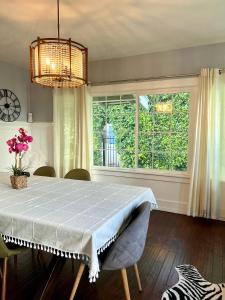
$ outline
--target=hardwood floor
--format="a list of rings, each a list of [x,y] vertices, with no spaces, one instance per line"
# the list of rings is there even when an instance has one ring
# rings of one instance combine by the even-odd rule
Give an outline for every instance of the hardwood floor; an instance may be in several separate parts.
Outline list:
[[[131,294],[131,298],[137,300],[155,300],[160,299],[163,291],[177,282],[178,277],[174,269],[176,265],[186,263],[195,265],[206,279],[213,282],[225,282],[225,222],[215,221],[197,218],[193,218],[181,215],[158,211],[154,211],[151,215],[147,242],[143,256],[139,264],[140,277],[142,282],[143,292],[139,294],[133,267],[128,270],[128,276]],[[34,295],[46,279],[46,270],[37,262],[36,255],[32,255],[32,251],[27,252],[18,258],[17,270],[14,269],[13,259],[10,259],[8,277],[7,296],[7,300],[29,300],[34,299]],[[121,300],[125,299],[120,271],[116,272],[101,272],[100,277],[96,284],[88,284],[87,269],[81,280],[75,299],[80,300]],[[55,282],[52,291],[52,295],[47,299],[61,300],[68,299],[78,267],[78,263],[74,262],[74,267],[69,259]],[[44,257],[47,264],[51,256],[46,254]]]

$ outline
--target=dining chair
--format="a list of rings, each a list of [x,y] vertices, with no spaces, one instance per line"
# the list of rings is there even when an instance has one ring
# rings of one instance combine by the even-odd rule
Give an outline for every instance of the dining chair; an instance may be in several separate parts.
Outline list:
[[[78,169],[73,169],[68,172],[64,177],[64,178],[69,179],[81,180],[90,181],[91,179],[90,174],[87,170],[83,169],[76,168]]]
[[[18,247],[17,245],[11,244],[5,244],[4,240],[0,237],[0,259],[3,259],[3,268],[0,267],[0,276],[2,279],[2,285],[1,296],[1,300],[5,300],[6,298],[6,289],[7,271],[7,266],[9,257],[14,257],[14,262],[16,265],[17,259],[17,255],[27,250],[28,250],[28,248]]]
[[[41,176],[52,177],[56,177],[56,174],[54,168],[50,166],[44,166],[40,167],[34,171],[33,175]]]
[[[122,232],[117,239],[108,250],[105,250],[101,257],[99,257],[101,264],[101,270],[120,270],[121,272],[124,288],[126,300],[130,300],[130,294],[126,268],[133,266],[135,273],[139,290],[141,293],[142,289],[137,263],[140,259],[143,253],[145,245],[150,215],[151,206],[149,202],[144,202],[137,208],[134,211],[130,216],[128,225]],[[81,278],[85,268],[85,263],[81,262],[76,279],[75,280],[69,300],[73,300],[75,295]]]

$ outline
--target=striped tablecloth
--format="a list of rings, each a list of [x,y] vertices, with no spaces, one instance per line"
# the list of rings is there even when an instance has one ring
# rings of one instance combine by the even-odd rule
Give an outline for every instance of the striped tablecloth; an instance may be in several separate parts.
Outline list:
[[[132,210],[145,201],[149,201],[154,209],[157,206],[155,198],[150,188],[112,184],[43,177],[35,176],[28,179],[28,187],[21,190],[15,190],[11,188],[9,181],[9,175],[0,177],[0,233],[6,240],[17,244],[50,252],[64,257],[79,259],[79,258],[86,259],[89,266],[89,277],[91,282],[97,278],[99,270],[98,255],[101,252],[114,241],[120,228]]]

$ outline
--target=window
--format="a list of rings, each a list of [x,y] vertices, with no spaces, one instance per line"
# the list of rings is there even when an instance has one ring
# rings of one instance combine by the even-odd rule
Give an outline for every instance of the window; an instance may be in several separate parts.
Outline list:
[[[188,167],[188,142],[189,124],[190,92],[181,91],[171,93],[127,94],[107,96],[101,96],[93,97],[93,148],[94,166],[101,166],[127,168],[140,168],[161,170],[182,171],[186,171]]]

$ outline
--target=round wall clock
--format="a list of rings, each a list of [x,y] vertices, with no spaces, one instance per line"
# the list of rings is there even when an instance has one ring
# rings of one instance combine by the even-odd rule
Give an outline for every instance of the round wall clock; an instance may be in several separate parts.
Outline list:
[[[20,115],[21,109],[20,103],[16,95],[11,91],[7,89],[0,89],[0,119],[3,121],[8,122],[12,122],[18,119],[19,115]]]

